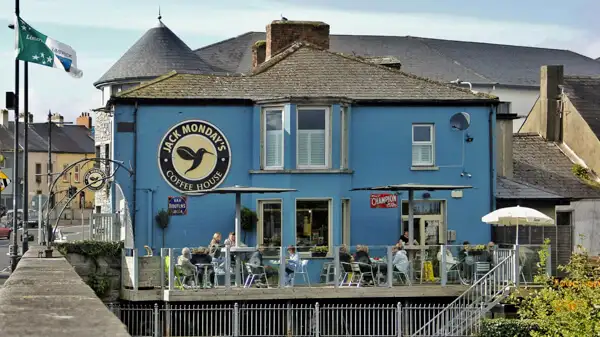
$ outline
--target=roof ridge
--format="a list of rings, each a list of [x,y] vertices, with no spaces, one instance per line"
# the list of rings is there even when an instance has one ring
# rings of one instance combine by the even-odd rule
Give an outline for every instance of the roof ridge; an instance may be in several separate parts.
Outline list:
[[[179,74],[176,70],[173,70],[173,71],[158,77],[152,80],[143,83],[138,86],[129,89],[124,91],[119,92],[116,96],[116,97],[120,97],[129,94],[138,90],[165,80]]]
[[[468,67],[457,60],[443,53],[439,50],[438,49],[431,46],[425,41],[428,38],[416,38],[419,42],[429,49],[441,56],[445,58],[462,67],[470,72],[483,79],[489,81],[493,83],[494,81],[491,79],[481,74],[480,74],[473,69],[469,67]]]
[[[239,38],[244,37],[248,35],[256,33],[260,33],[265,34],[262,32],[251,31],[244,33],[234,37],[229,38],[224,40],[218,41],[208,45],[192,50],[195,54],[198,51],[219,45]]]
[[[263,73],[286,58],[305,47],[330,54],[335,56],[381,69],[388,72],[396,73],[403,76],[436,85],[442,86],[454,90],[470,94],[476,97],[484,97],[494,99],[498,98],[495,96],[483,93],[475,93],[470,90],[446,83],[408,73],[401,70],[392,68],[367,61],[358,57],[341,53],[337,53],[325,48],[303,41],[298,41],[293,43],[287,48],[278,53],[267,61],[260,65],[250,76],[257,75]]]

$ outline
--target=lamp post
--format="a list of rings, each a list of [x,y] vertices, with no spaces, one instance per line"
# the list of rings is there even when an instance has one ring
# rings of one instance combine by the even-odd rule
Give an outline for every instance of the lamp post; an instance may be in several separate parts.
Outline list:
[[[10,259],[11,263],[11,271],[15,271],[18,260],[18,254],[17,256],[18,244],[17,236],[18,230],[18,199],[19,195],[18,176],[19,167],[18,163],[19,143],[19,130],[18,126],[19,122],[19,95],[20,85],[19,60],[15,57],[15,83],[14,122],[14,161],[12,179],[15,184],[13,188],[13,232],[12,243],[9,248]],[[17,18],[20,14],[20,7],[19,0],[15,0],[15,14]],[[18,27],[14,27],[14,29],[18,29]]]

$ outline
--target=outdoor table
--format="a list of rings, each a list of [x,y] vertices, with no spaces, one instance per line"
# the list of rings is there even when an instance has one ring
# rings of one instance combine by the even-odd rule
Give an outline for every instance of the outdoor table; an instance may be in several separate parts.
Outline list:
[[[241,287],[243,284],[242,277],[241,262],[242,264],[241,257],[242,254],[235,254],[235,266],[234,270],[235,276],[235,283],[237,287]],[[256,251],[256,247],[236,247],[232,246],[228,248],[230,253],[250,253]],[[227,246],[220,249],[222,253],[227,253]]]
[[[213,267],[212,263],[210,264],[195,264],[197,271],[195,276],[196,280],[195,280],[197,285],[199,285],[198,274],[199,271],[203,269],[203,274],[202,287],[208,287],[209,279],[209,268]]]

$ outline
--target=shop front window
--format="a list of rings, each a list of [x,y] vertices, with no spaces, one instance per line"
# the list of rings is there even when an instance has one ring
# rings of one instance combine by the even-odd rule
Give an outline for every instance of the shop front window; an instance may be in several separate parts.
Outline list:
[[[259,236],[259,242],[268,248],[273,247],[273,248],[281,246],[281,236],[282,214],[282,203],[278,200],[261,200],[259,203],[259,215],[258,232],[263,234]]]
[[[330,214],[330,200],[298,200],[296,203],[296,243],[299,251],[309,251],[311,247],[320,246],[325,246],[329,248]]]

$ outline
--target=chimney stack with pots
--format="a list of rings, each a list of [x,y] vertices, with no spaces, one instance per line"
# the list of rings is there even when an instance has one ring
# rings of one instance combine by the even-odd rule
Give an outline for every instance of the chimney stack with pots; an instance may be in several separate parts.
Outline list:
[[[324,49],[329,49],[330,39],[330,26],[324,22],[308,21],[298,21],[276,20],[267,25],[266,30],[266,54],[265,60],[268,60],[275,55],[296,42],[303,41],[317,46]]]
[[[76,120],[76,125],[79,125],[84,126],[88,129],[91,129],[92,125],[92,118],[88,112],[83,112]]]
[[[61,127],[64,125],[64,118],[61,114],[57,113],[53,113],[51,117],[51,120],[56,126]]]
[[[9,125],[9,111],[5,109],[0,109],[0,122],[1,126],[8,127]]]
[[[25,120],[25,113],[23,112],[19,114],[19,120],[20,122],[24,122]],[[29,113],[29,118],[28,123],[33,123],[33,114],[31,113]]]
[[[564,69],[562,65],[546,65],[541,67],[540,88],[540,94],[539,99],[541,112],[540,117],[540,126],[539,130],[542,137],[549,141],[561,141],[562,127],[562,118],[558,102],[561,98],[561,90],[559,86],[563,84],[564,78]]]
[[[264,40],[258,40],[252,47],[252,55],[253,69],[255,69],[261,64],[265,61],[266,53],[266,41]]]

